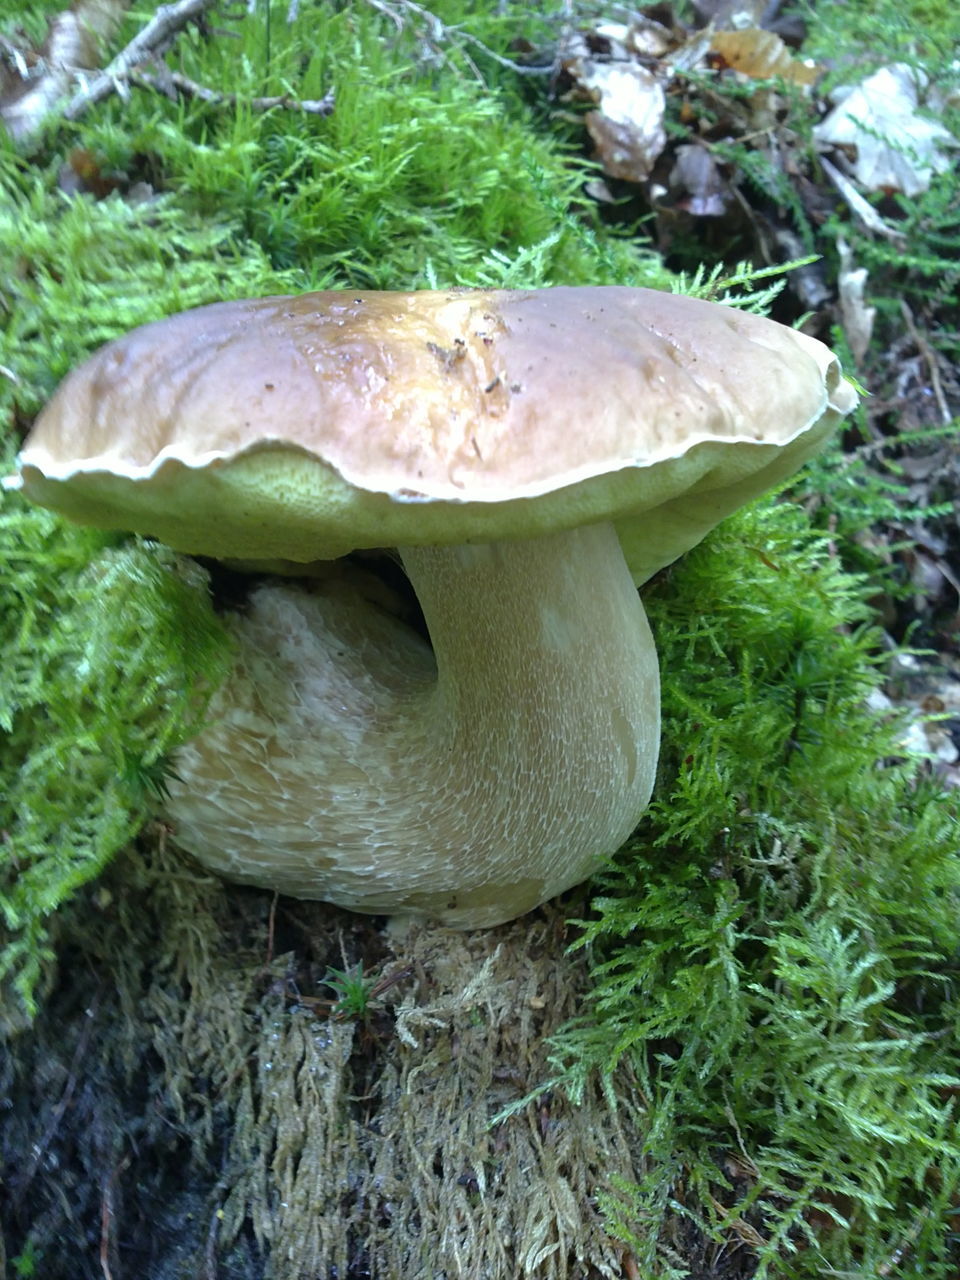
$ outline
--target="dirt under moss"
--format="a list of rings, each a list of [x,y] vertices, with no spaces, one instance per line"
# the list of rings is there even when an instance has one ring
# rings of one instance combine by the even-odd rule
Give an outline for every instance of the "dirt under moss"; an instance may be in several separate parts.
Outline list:
[[[627,1078],[616,1080],[616,1113],[599,1090],[576,1107],[549,1088],[499,1124],[493,1117],[549,1079],[544,1038],[575,1012],[586,981],[583,958],[568,957],[565,918],[553,906],[495,930],[469,934],[426,928],[392,939],[377,920],[223,885],[183,861],[156,830],[146,836],[62,919],[59,970],[35,1024],[8,1036],[1,1050],[0,1219],[9,1276],[42,1275],[46,1280],[216,1278],[474,1277],[478,1278],[630,1276],[631,1261],[604,1230],[595,1194],[640,1173],[638,1098]],[[382,981],[364,1017],[338,1018],[321,980],[331,967],[344,970],[360,963]]]

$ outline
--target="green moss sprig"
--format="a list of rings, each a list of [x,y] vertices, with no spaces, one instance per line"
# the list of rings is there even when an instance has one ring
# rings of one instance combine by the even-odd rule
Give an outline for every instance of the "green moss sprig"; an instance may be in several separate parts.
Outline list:
[[[11,494],[0,508],[0,649],[3,671],[0,706],[0,981],[28,1010],[50,956],[49,929],[54,911],[81,885],[93,878],[142,826],[163,783],[168,753],[201,725],[207,697],[228,671],[231,648],[207,600],[203,571],[157,545],[69,527],[48,512],[27,509]]]
[[[679,1216],[716,1242],[750,1238],[761,1276],[873,1275],[896,1251],[898,1231],[909,1238],[918,1269],[895,1274],[942,1278],[953,1273],[945,1216],[960,1187],[960,1139],[953,1100],[960,1081],[957,930],[960,882],[956,796],[947,798],[904,751],[897,723],[872,712],[867,697],[880,681],[878,637],[869,624],[866,581],[843,570],[826,537],[812,531],[798,506],[762,503],[729,520],[645,596],[664,672],[664,749],[658,790],[637,838],[605,876],[577,946],[589,948],[595,985],[583,1016],[556,1037],[553,1056],[560,1078],[577,1097],[593,1074],[628,1069],[647,1111],[649,1176],[642,1185],[622,1186],[604,1198],[611,1224],[637,1253],[644,1276],[671,1276],[670,1233]]]

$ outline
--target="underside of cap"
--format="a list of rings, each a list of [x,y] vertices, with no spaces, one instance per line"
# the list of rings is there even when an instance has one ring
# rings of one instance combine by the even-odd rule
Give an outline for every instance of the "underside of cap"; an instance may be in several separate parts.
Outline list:
[[[729,511],[788,475],[817,450],[856,398],[826,346],[774,322],[719,305],[643,289],[594,287],[516,291],[460,291],[401,294],[331,292],[216,304],[145,326],[105,347],[65,380],[26,441],[19,464],[25,495],[80,522],[147,533],[183,551],[220,557],[328,559],[358,548],[521,538],[598,520],[614,520],[638,582],[683,552]]]

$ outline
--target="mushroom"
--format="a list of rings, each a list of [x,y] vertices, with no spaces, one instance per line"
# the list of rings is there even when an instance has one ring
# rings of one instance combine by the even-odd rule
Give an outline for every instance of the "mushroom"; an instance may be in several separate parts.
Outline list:
[[[68,376],[24,443],[17,482],[28,497],[79,522],[148,534],[187,554],[307,564],[374,548],[394,549],[420,604],[429,641],[349,571],[305,582],[262,580],[230,623],[237,639],[236,671],[212,704],[209,726],[177,755],[166,808],[178,843],[224,877],[358,910],[478,928],[512,919],[585,878],[631,834],[652,793],[660,732],[657,655],[636,586],[695,544],[726,514],[790,474],[820,447],[857,398],[823,344],[764,318],[690,298],[623,286],[523,291],[330,292],[214,304],[142,327],[108,345]]]

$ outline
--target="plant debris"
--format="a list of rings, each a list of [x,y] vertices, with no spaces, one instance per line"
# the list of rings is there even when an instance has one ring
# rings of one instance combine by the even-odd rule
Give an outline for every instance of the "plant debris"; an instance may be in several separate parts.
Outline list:
[[[850,173],[861,187],[872,192],[900,191],[909,198],[927,190],[936,175],[950,170],[956,159],[949,153],[960,145],[946,127],[919,112],[921,95],[928,87],[919,71],[904,64],[883,67],[857,85],[840,85],[829,94],[834,108],[812,131],[819,147],[853,157],[849,163]]]
[[[503,1280],[618,1274],[628,1249],[607,1233],[596,1199],[597,1190],[641,1175],[640,1127],[630,1072],[619,1073],[620,1106],[599,1085],[576,1106],[548,1088],[547,1037],[578,1008],[587,974],[583,960],[565,955],[565,921],[555,906],[494,930],[465,934],[421,927],[388,942],[375,919],[223,885],[173,854],[155,827],[89,894],[60,939],[67,961],[52,999],[0,1066],[0,1086],[8,1100],[0,1140],[4,1229],[42,1241],[43,1275],[100,1280],[104,1259],[114,1276],[230,1275],[237,1280],[466,1275]],[[325,996],[368,967],[384,973],[366,989],[368,1016],[348,1016]],[[505,1118],[499,1114],[529,1093],[537,1095]],[[85,1231],[94,1220],[101,1236],[91,1247]],[[425,1241],[434,1266],[424,1271]]]
[[[51,111],[70,93],[83,74],[98,68],[102,52],[118,28],[130,0],[75,0],[71,6],[51,19],[46,36],[36,50],[23,43],[5,37],[1,51],[4,56],[0,61],[0,120],[14,141],[22,142],[32,135]]]

